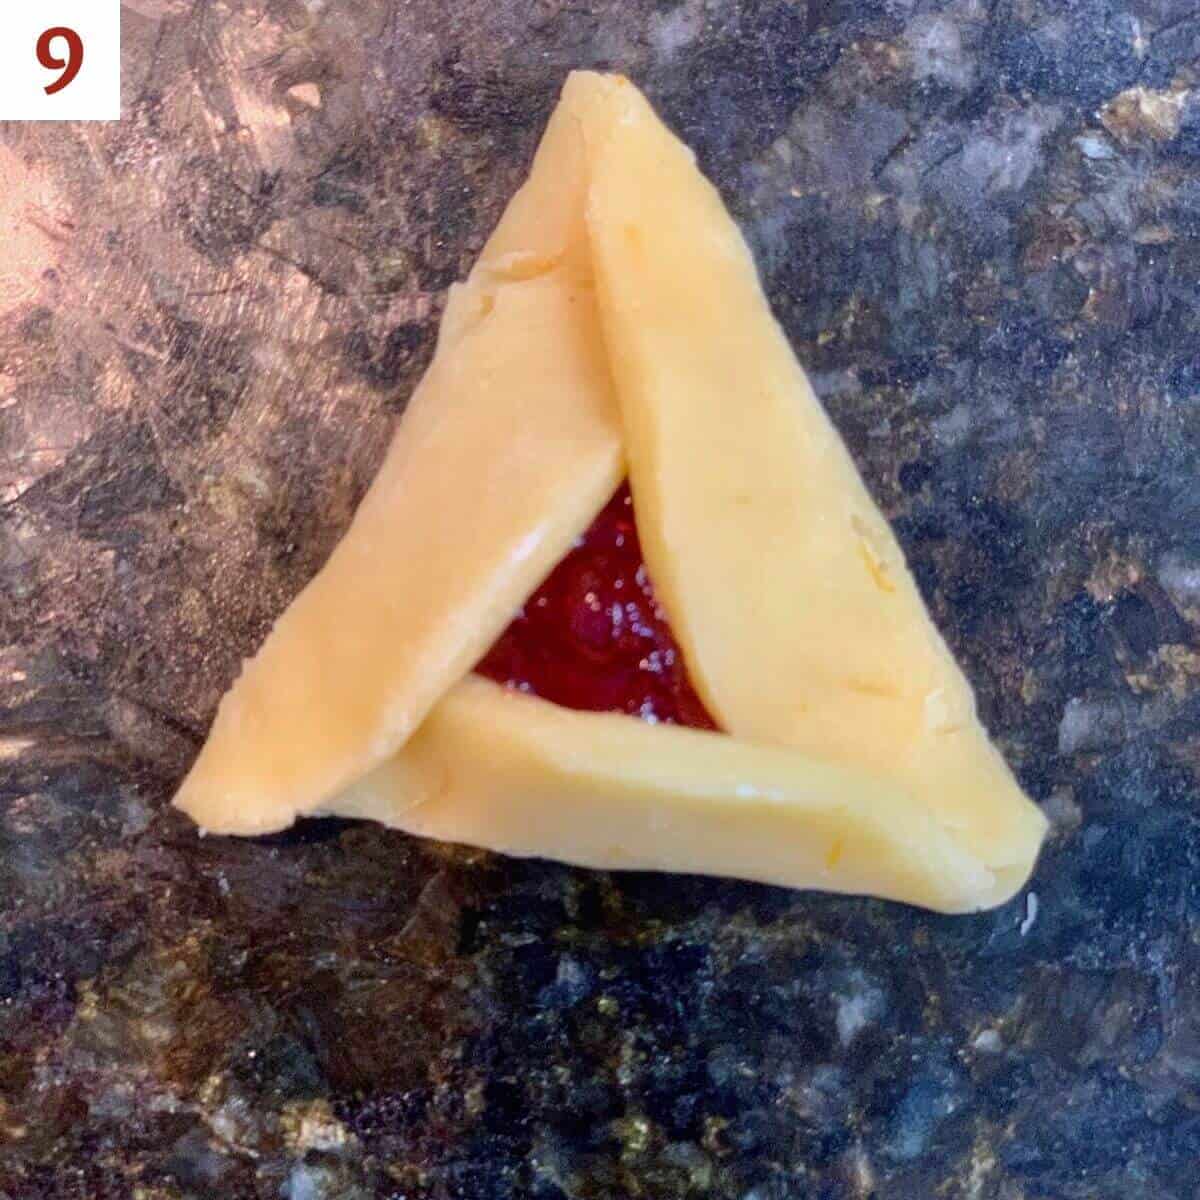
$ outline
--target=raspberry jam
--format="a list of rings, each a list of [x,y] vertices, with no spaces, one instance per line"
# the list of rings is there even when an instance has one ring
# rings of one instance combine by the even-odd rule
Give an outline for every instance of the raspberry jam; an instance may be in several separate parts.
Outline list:
[[[584,710],[621,712],[657,721],[713,730],[717,727],[691,685],[682,657],[661,608],[657,605],[642,557],[628,485],[623,485],[582,537],[532,597],[476,669],[493,681],[520,688],[565,707]]]

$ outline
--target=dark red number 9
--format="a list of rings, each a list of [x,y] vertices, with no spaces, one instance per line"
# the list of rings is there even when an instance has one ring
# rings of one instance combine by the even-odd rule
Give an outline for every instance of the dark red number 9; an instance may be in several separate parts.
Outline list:
[[[82,39],[76,31],[68,27],[60,26],[47,29],[39,37],[36,46],[38,62],[48,70],[63,69],[60,77],[44,89],[47,94],[54,94],[67,87],[76,77],[82,65],[84,50]],[[66,41],[68,53],[67,59],[57,58],[51,50],[53,40],[61,37]]]

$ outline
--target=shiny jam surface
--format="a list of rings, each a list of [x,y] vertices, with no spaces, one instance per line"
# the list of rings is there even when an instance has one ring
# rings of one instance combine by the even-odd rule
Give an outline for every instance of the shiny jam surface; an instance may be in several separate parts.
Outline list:
[[[657,605],[642,557],[628,485],[623,485],[476,668],[483,676],[573,709],[622,712],[646,719],[712,730],[717,727],[689,681],[683,659],[661,608]]]

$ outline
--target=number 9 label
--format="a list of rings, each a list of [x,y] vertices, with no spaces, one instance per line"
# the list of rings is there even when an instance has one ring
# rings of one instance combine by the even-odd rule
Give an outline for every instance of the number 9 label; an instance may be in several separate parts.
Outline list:
[[[8,4],[0,0],[0,120],[119,120],[120,114],[120,0],[45,0],[38,4]]]
[[[79,34],[74,29],[64,26],[55,26],[44,31],[38,39],[36,49],[38,61],[41,65],[49,70],[62,68],[62,73],[53,82],[45,85],[44,91],[49,95],[53,95],[68,86],[77,76],[82,65],[84,51],[83,42]],[[66,42],[68,57],[62,59],[54,57],[51,47],[56,38]]]

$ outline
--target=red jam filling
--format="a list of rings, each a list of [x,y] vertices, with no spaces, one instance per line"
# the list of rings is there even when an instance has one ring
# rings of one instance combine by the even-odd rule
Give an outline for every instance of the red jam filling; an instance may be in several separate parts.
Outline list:
[[[642,556],[628,485],[623,485],[582,537],[532,597],[476,669],[486,677],[573,709],[622,712],[649,720],[715,730],[716,726],[691,684],[681,654],[661,608],[656,603]]]

